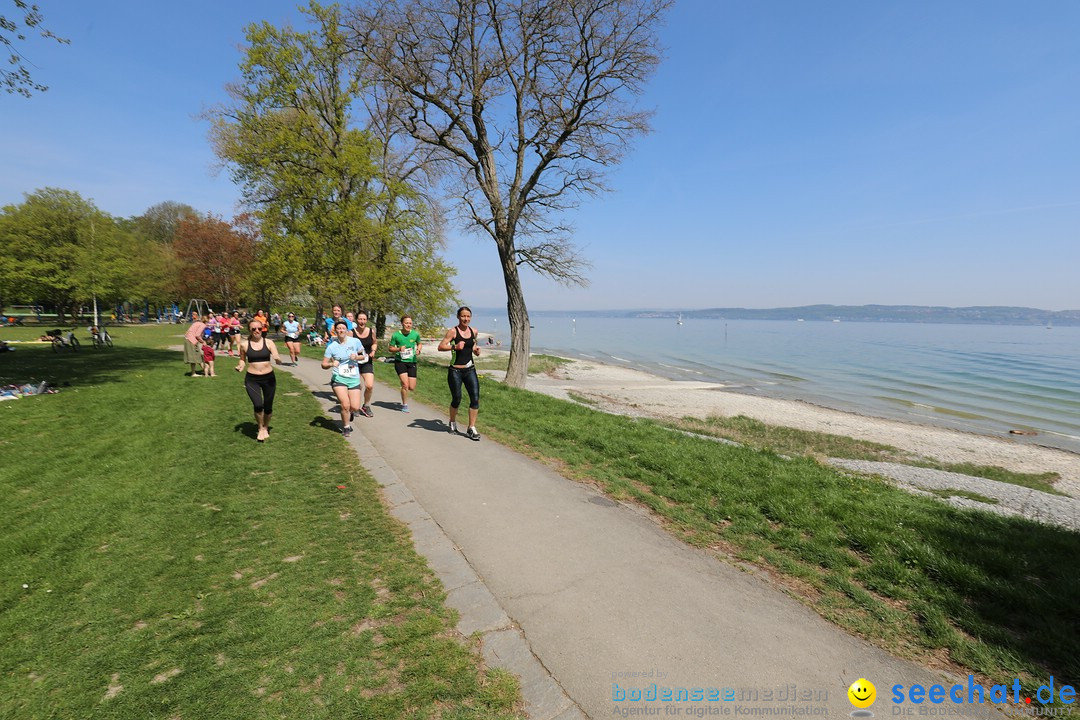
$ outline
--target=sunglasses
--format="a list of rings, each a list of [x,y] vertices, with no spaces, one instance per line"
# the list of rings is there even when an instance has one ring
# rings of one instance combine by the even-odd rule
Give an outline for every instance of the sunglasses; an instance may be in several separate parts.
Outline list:
[[[260,332],[264,329],[263,328],[259,326],[253,326],[248,329],[252,332]]]

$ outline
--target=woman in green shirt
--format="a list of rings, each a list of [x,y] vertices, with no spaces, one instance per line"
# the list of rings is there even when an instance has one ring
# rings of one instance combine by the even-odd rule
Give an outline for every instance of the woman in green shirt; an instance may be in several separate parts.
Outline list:
[[[415,391],[417,374],[416,367],[416,360],[422,349],[419,332],[413,328],[413,318],[407,315],[401,318],[402,330],[394,333],[390,339],[389,350],[395,354],[395,370],[398,375],[401,386],[401,411],[409,413],[408,396],[410,392]]]

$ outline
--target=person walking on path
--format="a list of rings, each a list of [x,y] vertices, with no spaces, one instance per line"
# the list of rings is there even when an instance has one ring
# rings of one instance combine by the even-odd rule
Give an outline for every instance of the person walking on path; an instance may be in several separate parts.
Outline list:
[[[333,368],[331,379],[331,386],[339,404],[342,421],[342,434],[347,438],[353,430],[351,423],[354,414],[361,409],[360,366],[369,360],[361,341],[352,336],[344,319],[340,319],[334,326],[335,339],[328,344],[321,364],[324,369]]]
[[[282,364],[276,345],[265,337],[267,326],[262,320],[253,319],[249,326],[250,336],[246,339],[240,338],[239,364],[235,368],[237,372],[243,372],[246,365],[245,388],[252,402],[258,430],[256,440],[263,443],[269,436],[269,426],[276,389],[276,380],[271,362],[271,358],[278,366]]]
[[[448,369],[448,383],[451,393],[449,429],[450,433],[457,433],[457,415],[462,396],[461,389],[463,384],[469,394],[468,425],[466,435],[470,440],[479,441],[480,436],[475,427],[478,413],[480,392],[478,378],[473,360],[473,356],[479,356],[481,351],[476,339],[476,331],[469,326],[471,319],[471,308],[462,307],[457,311],[458,325],[448,330],[438,347],[439,351],[452,351],[451,363]]]
[[[295,314],[291,312],[287,314],[287,319],[283,325],[285,336],[285,343],[289,352],[291,365],[296,365],[301,352],[301,338],[300,340],[301,327],[300,323],[296,320]]]
[[[200,369],[203,361],[201,346],[203,342],[203,333],[207,326],[199,317],[198,312],[193,312],[191,324],[185,334],[184,351],[184,362],[190,365],[190,377],[201,377]]]
[[[364,397],[360,412],[364,416],[369,418],[374,417],[370,405],[374,387],[374,360],[378,345],[377,339],[374,328],[367,326],[368,316],[366,312],[360,311],[356,316],[356,326],[353,330],[353,336],[360,340],[364,347],[365,352],[368,358],[366,362],[362,364],[359,369],[364,385]]]
[[[417,358],[422,349],[419,331],[413,329],[413,320],[411,316],[406,315],[401,318],[402,330],[395,332],[390,339],[389,350],[395,354],[395,369],[400,381],[401,404],[400,411],[409,413],[408,401],[409,393],[415,391],[417,375]]]

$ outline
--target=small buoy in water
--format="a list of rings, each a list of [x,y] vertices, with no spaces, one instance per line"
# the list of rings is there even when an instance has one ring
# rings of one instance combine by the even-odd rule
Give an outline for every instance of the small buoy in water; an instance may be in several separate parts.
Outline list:
[[[1038,433],[1034,431],[1018,430],[1014,429],[1009,431],[1009,434],[1015,435],[1030,436],[1034,436]]]

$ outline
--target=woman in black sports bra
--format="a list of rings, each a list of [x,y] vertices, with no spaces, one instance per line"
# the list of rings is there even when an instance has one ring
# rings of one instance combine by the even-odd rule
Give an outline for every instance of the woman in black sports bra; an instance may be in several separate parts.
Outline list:
[[[273,401],[276,389],[276,380],[271,362],[282,363],[276,347],[273,342],[265,337],[265,326],[261,320],[255,318],[249,325],[250,335],[246,339],[241,337],[240,342],[239,362],[235,369],[239,372],[243,372],[246,364],[245,388],[252,402],[258,429],[256,440],[263,443],[269,436],[269,424],[273,407]]]
[[[373,363],[378,345],[375,329],[367,326],[368,316],[366,312],[360,311],[355,318],[356,324],[352,332],[353,336],[360,340],[368,357],[368,361],[359,366],[359,371],[364,383],[364,398],[359,413],[369,418],[374,417],[370,407],[374,384],[374,374]]]
[[[452,397],[449,413],[449,432],[458,433],[456,418],[461,399],[461,389],[463,384],[469,394],[470,402],[468,414],[469,420],[466,436],[471,440],[480,441],[480,436],[475,427],[479,404],[479,383],[472,357],[480,355],[480,347],[476,340],[476,331],[469,326],[471,319],[471,309],[467,307],[460,307],[457,313],[459,325],[449,329],[437,349],[441,351],[452,351],[451,363],[448,369],[448,383]]]

